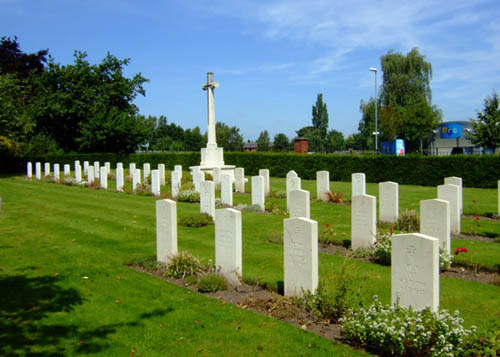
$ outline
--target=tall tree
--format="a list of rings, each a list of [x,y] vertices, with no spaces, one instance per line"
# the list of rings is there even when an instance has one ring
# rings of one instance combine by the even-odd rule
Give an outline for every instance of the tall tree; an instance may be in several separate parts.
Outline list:
[[[314,104],[312,108],[312,123],[314,128],[318,130],[321,138],[326,142],[326,137],[328,129],[329,122],[327,106],[323,101],[323,97],[322,93],[318,93],[315,105]]]
[[[7,37],[3,37],[0,41],[0,74],[5,74],[9,73],[14,74],[20,79],[25,79],[33,73],[41,73],[44,69],[44,65],[47,61],[48,50],[41,50],[36,53],[31,54],[22,52],[15,36],[13,40]]]
[[[256,142],[257,144],[257,151],[269,151],[270,149],[270,140],[269,135],[267,130],[265,130],[260,133],[258,138]]]
[[[243,151],[243,136],[239,133],[239,129],[235,126],[231,127],[222,122],[216,122],[216,139],[218,146],[222,147],[228,151]]]
[[[345,142],[343,133],[339,131],[333,129],[333,130],[329,131],[327,137],[327,141],[326,148],[327,152],[333,152],[338,151],[345,150]]]
[[[484,107],[483,111],[477,111],[476,115],[477,119],[470,119],[472,123],[472,132],[466,134],[466,137],[473,143],[482,147],[494,150],[498,147],[500,147],[500,99],[496,91],[494,91],[491,96],[486,97],[484,100]]]
[[[282,133],[279,133],[274,136],[273,143],[273,151],[284,152],[289,151],[290,147],[290,141],[286,135]]]

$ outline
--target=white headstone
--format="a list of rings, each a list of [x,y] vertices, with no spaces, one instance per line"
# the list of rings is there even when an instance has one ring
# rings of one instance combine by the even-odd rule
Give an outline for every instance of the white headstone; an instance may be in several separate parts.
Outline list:
[[[143,166],[143,174],[144,182],[147,182],[147,178],[151,177],[150,176],[150,172],[151,170],[150,168],[150,164],[148,163],[144,163]]]
[[[135,169],[133,173],[132,182],[132,186],[133,192],[135,192],[140,184],[141,184],[141,170],[139,169]]]
[[[439,243],[438,239],[422,234],[416,233],[393,235],[392,240],[391,269],[391,286],[392,304],[398,304],[403,307],[407,308],[412,307],[414,311],[419,311],[429,307],[432,312],[439,312]]]
[[[317,191],[317,199],[322,201],[327,202],[329,201],[329,197],[328,193],[330,192],[330,185],[329,172],[327,171],[318,171],[317,173],[316,171]]]
[[[33,163],[29,162],[27,164],[27,178],[30,179],[31,179],[33,175],[32,172],[33,171],[32,168],[32,164]]]
[[[123,163],[122,162],[118,162],[116,165],[116,169],[121,168],[123,169]]]
[[[77,184],[80,184],[82,180],[82,168],[80,164],[79,164],[75,166],[75,180]]]
[[[358,195],[352,197],[351,214],[351,242],[352,250],[355,250],[359,248],[370,248],[374,243],[376,239],[376,197],[368,195]]]
[[[235,285],[240,284],[240,278],[242,275],[242,227],[241,212],[234,209],[229,208],[225,209],[219,209],[215,211],[215,258],[216,266],[220,268],[221,274],[227,279],[230,284]],[[226,177],[231,175],[222,175]]]
[[[303,291],[315,292],[318,285],[318,229],[317,222],[303,217],[284,219],[284,292],[285,296],[294,296],[303,297]]]
[[[366,178],[364,173],[353,173],[352,176],[352,197],[360,195],[365,195],[366,193]]]
[[[100,163],[97,161],[95,161],[93,165],[94,167],[94,176],[96,179],[100,178]]]
[[[200,181],[200,213],[205,213],[209,214],[213,219],[215,216],[215,194],[214,183],[211,181]]]
[[[420,201],[420,233],[439,239],[440,248],[450,254],[451,252],[451,244],[450,223],[449,202],[444,200],[436,199],[429,200],[424,200]]]
[[[159,171],[157,170],[152,170],[151,173],[151,188],[153,195],[157,197],[160,196],[160,182]]]
[[[212,175],[214,184],[215,185],[215,189],[218,190],[220,189],[221,179],[221,171],[220,167],[214,167],[212,171]]]
[[[193,170],[192,174],[194,187],[196,192],[200,192],[201,190],[201,182],[204,181],[204,172],[200,171],[198,166],[198,170]]]
[[[158,164],[158,168],[160,177],[160,185],[164,186],[165,184],[165,164]]]
[[[245,191],[245,183],[244,178],[245,180],[244,173],[244,168],[236,168],[235,171],[235,192],[240,193],[244,193]],[[500,198],[499,201],[500,203]]]
[[[106,173],[108,176],[111,172],[111,169],[110,162],[105,162]]]
[[[64,176],[69,176],[71,175],[71,171],[70,166],[69,164],[65,164],[64,167]]]
[[[41,164],[40,162],[36,162],[35,165],[35,172],[36,178],[37,180],[41,180]]]
[[[463,211],[463,181],[461,177],[457,177],[453,176],[454,177],[446,177],[444,180],[444,184],[450,184],[455,185],[459,187],[459,202],[460,212],[462,215]]]
[[[256,205],[259,206],[260,210],[263,211],[265,210],[265,195],[264,191],[265,189],[264,182],[264,178],[261,176],[253,176],[251,182],[252,190],[251,195],[252,205]]]
[[[222,174],[221,177],[221,202],[226,205],[233,206],[233,191],[232,186],[233,188],[232,178],[230,174]]]
[[[94,166],[89,165],[87,169],[87,178],[88,184],[93,184],[95,179],[94,170]]]
[[[459,195],[460,191],[458,186],[454,185],[445,185],[440,185],[437,187],[438,193],[438,198],[450,202],[450,227],[452,233],[460,233],[461,229],[461,223],[459,203]]]
[[[259,176],[262,176],[264,179],[265,191],[265,195],[266,197],[269,196],[270,192],[270,174],[269,169],[260,169],[259,172]]]
[[[107,170],[105,166],[101,166],[103,167],[100,167],[100,187],[103,189],[107,189],[108,187],[108,181]]]
[[[136,168],[136,164],[134,163],[130,163],[129,166],[129,177],[133,178],[133,176],[135,172]]]
[[[163,263],[168,264],[172,255],[177,254],[177,221],[176,202],[168,199],[156,200],[156,229],[157,251],[157,261]]]
[[[300,190],[301,188],[301,179],[298,177],[287,178],[287,209],[290,210],[290,192],[296,190]]]
[[[44,166],[44,176],[49,176],[50,174],[50,163],[45,163]]]
[[[174,171],[177,171],[181,173],[181,179],[182,177],[182,165],[175,165],[174,167]]]
[[[116,170],[116,190],[119,191],[123,191],[124,183],[124,172],[123,167],[117,167]]]
[[[295,178],[298,178],[298,176],[295,171],[292,170],[288,172],[286,176],[286,189],[287,205],[287,209],[289,209],[289,193],[292,189],[291,185],[291,180]],[[293,189],[301,189],[301,187],[294,187]]]
[[[88,171],[89,163],[88,161],[84,161],[83,164],[83,173],[84,175],[88,175]]]
[[[294,190],[290,192],[290,218],[301,217],[310,219],[310,193],[309,191],[298,189],[300,190]]]
[[[179,171],[175,171],[175,170],[171,172],[171,189],[172,197],[177,197],[179,193],[181,185],[181,179]]]
[[[76,160],[75,159],[74,164],[75,169],[77,165],[80,165],[80,160]]]
[[[396,223],[399,217],[399,190],[398,183],[388,181],[386,182],[379,183],[379,221],[385,222]]]
[[[60,177],[60,165],[58,164],[54,164],[54,181],[59,181]]]

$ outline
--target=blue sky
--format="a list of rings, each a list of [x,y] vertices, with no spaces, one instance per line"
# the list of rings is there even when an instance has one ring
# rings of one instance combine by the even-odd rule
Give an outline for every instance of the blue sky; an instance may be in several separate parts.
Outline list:
[[[72,63],[74,50],[86,51],[92,63],[99,63],[108,51],[119,58],[132,58],[126,72],[129,76],[140,72],[151,81],[145,85],[146,97],[140,97],[135,101],[143,115],[166,115],[169,121],[187,128],[198,126],[206,131],[206,93],[201,90],[207,72],[212,71],[220,85],[215,94],[216,120],[238,126],[245,139],[255,140],[261,131],[267,129],[272,136],[281,131],[293,138],[296,130],[311,123],[311,109],[318,93],[322,93],[329,110],[330,128],[340,130],[346,135],[356,132],[360,116],[359,107],[361,99],[367,100],[374,94],[374,76],[369,67],[380,67],[380,57],[390,49],[405,53],[417,46],[433,67],[433,103],[442,109],[445,121],[466,120],[482,108],[484,98],[500,87],[500,6],[499,0],[409,1],[402,0],[358,1],[309,0],[305,1],[197,0],[176,1],[86,0],[0,0],[0,36],[18,36],[22,51],[31,52],[47,48],[56,61],[64,64]]]

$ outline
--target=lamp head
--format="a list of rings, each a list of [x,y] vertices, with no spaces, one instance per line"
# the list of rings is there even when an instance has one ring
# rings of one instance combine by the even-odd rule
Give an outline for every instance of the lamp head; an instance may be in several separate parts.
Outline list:
[[[369,68],[369,70],[375,72],[376,74],[377,70],[377,69],[373,67]]]

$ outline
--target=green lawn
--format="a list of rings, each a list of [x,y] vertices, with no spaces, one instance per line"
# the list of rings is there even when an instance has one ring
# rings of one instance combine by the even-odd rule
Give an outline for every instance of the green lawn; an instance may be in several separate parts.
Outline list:
[[[139,355],[171,354],[234,355],[276,354],[289,355],[357,354],[350,349],[283,323],[205,297],[145,274],[138,273],[126,267],[124,263],[134,258],[155,255],[155,198],[130,195],[121,193],[37,182],[5,177],[0,179],[0,195],[4,201],[0,215],[0,354],[11,354],[15,351],[27,350],[33,353],[72,354],[94,353],[120,355],[134,351]],[[243,278],[248,281],[258,281],[275,289],[283,279],[283,249],[281,245],[268,242],[269,234],[282,232],[284,217],[245,211],[243,215]],[[441,308],[451,310],[459,309],[468,327],[473,324],[484,330],[500,319],[500,287],[448,278],[441,278]],[[179,248],[197,255],[205,262],[214,258],[214,227],[190,228],[180,226],[178,230]],[[311,218],[318,220],[320,227],[329,222],[343,239],[350,239],[350,206],[311,202]],[[390,268],[355,260],[359,275],[365,277],[366,296],[378,295],[385,302],[390,303]],[[500,263],[500,244],[454,240],[453,244],[468,247],[470,255],[462,254],[459,258],[485,261],[488,266]],[[400,186],[400,208],[418,208],[418,200],[436,197],[436,188],[410,186]],[[495,211],[496,190],[466,189],[464,201],[474,196],[477,213]],[[320,253],[320,279],[332,269],[338,272],[344,258]],[[178,203],[178,217],[199,211],[199,205]],[[332,191],[344,191],[350,199],[350,183],[332,182]],[[316,197],[315,181],[303,181],[302,187],[311,191],[311,197]],[[272,178],[271,185],[275,190],[284,190],[284,179]],[[249,194],[239,194],[234,197],[235,204],[251,202]],[[368,194],[378,194],[377,185],[367,184]],[[490,229],[500,233],[500,222],[492,222]],[[284,208],[285,199],[272,199]]]

